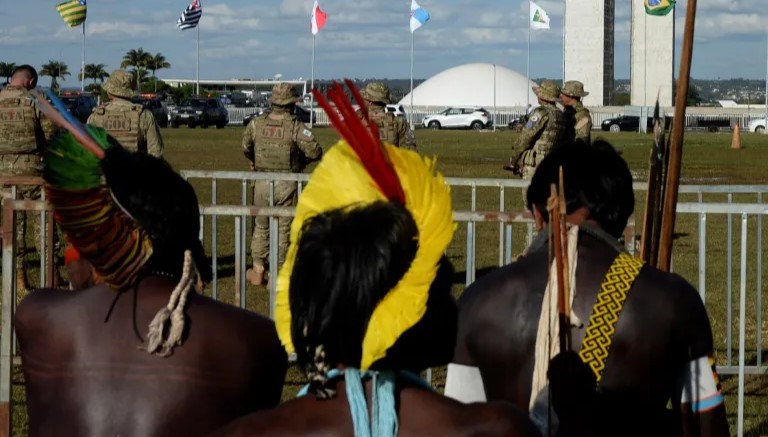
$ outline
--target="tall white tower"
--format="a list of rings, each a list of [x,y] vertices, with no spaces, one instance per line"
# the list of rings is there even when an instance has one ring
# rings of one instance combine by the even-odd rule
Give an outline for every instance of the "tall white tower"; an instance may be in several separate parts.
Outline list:
[[[564,56],[565,80],[578,80],[584,83],[585,88],[590,94],[582,100],[586,106],[602,106],[611,104],[614,82],[614,28],[615,0],[567,0],[565,14],[565,38]]]
[[[669,107],[673,106],[674,48],[674,12],[664,16],[652,16],[646,14],[643,0],[632,0],[631,53],[630,57],[631,67],[631,106],[654,106],[658,94],[661,107]]]

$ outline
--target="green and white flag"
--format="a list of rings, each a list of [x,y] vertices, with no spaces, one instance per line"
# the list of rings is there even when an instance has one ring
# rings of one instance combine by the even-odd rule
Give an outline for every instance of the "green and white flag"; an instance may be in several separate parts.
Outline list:
[[[531,1],[530,4],[530,25],[532,29],[550,29],[550,19],[548,15],[545,10],[535,3]]]

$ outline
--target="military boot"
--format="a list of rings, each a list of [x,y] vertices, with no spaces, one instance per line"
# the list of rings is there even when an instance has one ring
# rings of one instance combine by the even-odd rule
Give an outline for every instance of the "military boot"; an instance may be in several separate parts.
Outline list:
[[[246,279],[252,284],[256,286],[261,286],[264,282],[265,267],[262,265],[254,265],[252,269],[248,269],[246,272]]]

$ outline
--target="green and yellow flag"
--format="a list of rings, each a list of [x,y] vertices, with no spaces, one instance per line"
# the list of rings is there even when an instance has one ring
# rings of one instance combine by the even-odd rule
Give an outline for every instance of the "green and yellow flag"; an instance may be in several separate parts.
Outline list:
[[[73,0],[61,3],[56,6],[58,12],[66,24],[70,27],[75,27],[80,25],[85,22],[87,13],[87,7],[86,0]]]
[[[660,16],[666,16],[673,10],[675,6],[676,0],[644,0],[644,4],[645,8],[647,14],[651,15]]]

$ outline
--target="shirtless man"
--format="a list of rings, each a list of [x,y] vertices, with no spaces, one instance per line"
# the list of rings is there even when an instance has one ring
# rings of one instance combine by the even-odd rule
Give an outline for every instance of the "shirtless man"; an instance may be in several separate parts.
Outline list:
[[[301,397],[274,408],[242,418],[217,434],[227,436],[265,435],[402,436],[447,435],[453,436],[476,435],[531,436],[537,433],[524,413],[505,402],[465,405],[435,393],[417,375],[423,369],[449,362],[455,343],[457,308],[450,291],[452,268],[443,255],[453,233],[450,191],[442,179],[435,176],[432,165],[413,152],[390,145],[380,146],[377,136],[358,134],[366,128],[360,118],[344,116],[349,129],[341,132],[347,142],[338,143],[324,156],[299,200],[286,262],[277,281],[276,325],[282,341],[288,352],[297,352],[297,360],[310,382]],[[367,174],[358,156],[378,158],[367,147],[383,147],[384,157],[372,167],[387,175],[386,166],[400,168],[393,180]],[[335,94],[337,106],[344,115],[354,114],[350,104]],[[352,190],[338,189],[347,186],[361,188]]]
[[[126,166],[126,174],[141,175],[141,180],[126,180],[129,194],[112,188],[112,192],[129,213],[152,237],[152,255],[141,269],[135,281],[118,291],[108,283],[113,272],[98,259],[88,258],[98,270],[101,284],[79,291],[54,289],[33,291],[18,307],[15,322],[25,376],[30,436],[66,435],[79,436],[141,436],[204,435],[243,415],[275,406],[280,399],[288,359],[278,340],[273,322],[256,314],[216,301],[190,291],[181,307],[184,320],[182,343],[164,354],[149,354],[146,330],[160,309],[169,305],[169,297],[188,269],[189,248],[182,240],[195,246],[199,216],[197,201],[191,186],[159,159],[147,155],[131,154],[137,160]],[[211,276],[203,255],[194,259],[204,279]],[[200,247],[191,247],[191,253],[203,254]],[[83,257],[88,256],[88,248],[78,247]],[[105,240],[101,250],[112,250]],[[59,213],[55,199],[51,197],[55,212]],[[72,230],[61,223],[65,233]]]
[[[719,436],[728,434],[724,405],[709,359],[713,351],[711,327],[703,304],[696,290],[681,277],[643,266],[631,287],[618,321],[601,380],[597,385],[593,373],[574,352],[559,355],[550,367],[555,417],[560,416],[560,435],[655,435]],[[526,410],[532,403],[531,399],[539,318],[548,277],[547,231],[541,233],[521,259],[484,277],[468,288],[459,301],[459,327],[456,351],[448,372],[446,395],[464,401],[507,400]],[[546,206],[551,184],[558,182],[558,168],[562,166],[565,180],[568,222],[580,226],[577,247],[573,312],[581,322],[571,328],[572,350],[579,351],[602,283],[610,266],[624,250],[616,240],[621,234],[634,207],[631,175],[626,164],[609,144],[599,141],[591,149],[583,144],[557,148],[540,164],[528,191],[528,208],[532,210],[540,230],[548,220]],[[545,430],[550,417],[532,414],[532,418]],[[556,374],[567,369],[569,376]]]

